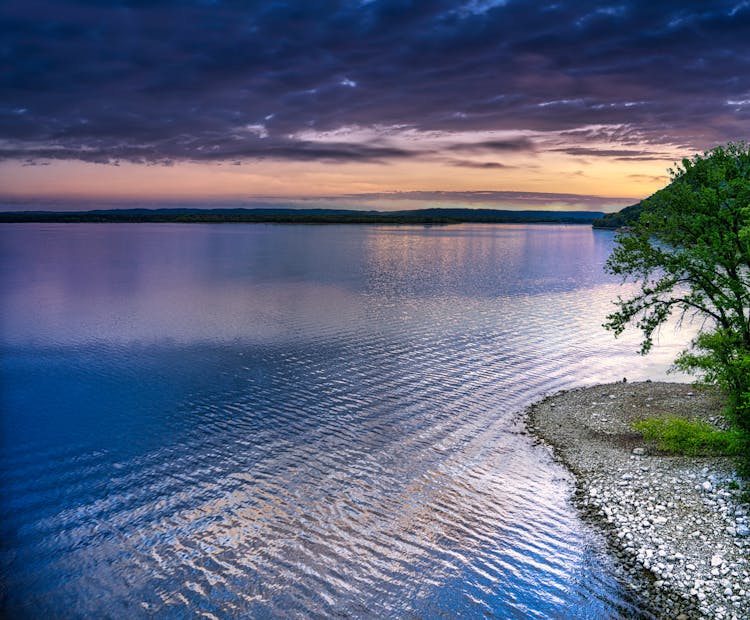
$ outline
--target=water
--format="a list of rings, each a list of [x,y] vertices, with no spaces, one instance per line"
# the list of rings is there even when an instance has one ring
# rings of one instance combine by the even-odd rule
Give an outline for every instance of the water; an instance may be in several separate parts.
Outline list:
[[[644,360],[635,355],[636,335],[617,342],[599,326],[621,288],[601,271],[613,242],[612,233],[571,226],[411,226],[133,225],[6,225],[0,228],[1,561],[3,613],[16,618],[252,617],[257,618],[639,618],[638,605],[617,580],[600,538],[578,520],[569,503],[570,477],[519,430],[518,411],[545,393],[602,381],[661,377],[680,343],[667,333],[655,354]]]

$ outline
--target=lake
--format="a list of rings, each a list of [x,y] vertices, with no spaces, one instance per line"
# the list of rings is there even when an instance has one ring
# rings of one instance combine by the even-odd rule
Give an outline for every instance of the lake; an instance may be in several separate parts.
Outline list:
[[[19,618],[454,618],[639,618],[638,604],[617,579],[601,537],[580,521],[570,503],[571,477],[525,434],[519,417],[524,407],[547,393],[600,382],[661,378],[683,341],[666,332],[658,349],[647,358],[637,356],[637,333],[616,340],[600,326],[622,286],[601,271],[613,244],[613,233],[582,226],[465,225],[441,227],[125,224],[0,225],[0,395],[1,399],[0,510],[3,614]]]

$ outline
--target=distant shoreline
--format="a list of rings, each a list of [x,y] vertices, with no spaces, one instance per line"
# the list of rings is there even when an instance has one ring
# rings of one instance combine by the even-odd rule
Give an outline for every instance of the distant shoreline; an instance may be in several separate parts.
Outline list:
[[[520,211],[485,209],[446,209],[437,208],[392,212],[325,209],[123,209],[68,212],[36,211],[6,212],[0,213],[0,223],[267,223],[290,224],[356,224],[443,225],[468,223],[521,224],[537,223],[544,224],[576,224],[589,225],[602,216],[602,212],[576,211]]]

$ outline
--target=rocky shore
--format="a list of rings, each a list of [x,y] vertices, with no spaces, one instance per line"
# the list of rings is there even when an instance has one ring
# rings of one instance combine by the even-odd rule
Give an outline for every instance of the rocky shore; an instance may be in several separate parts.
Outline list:
[[[721,423],[721,404],[715,395],[686,384],[644,382],[611,384],[564,392],[550,397],[530,407],[527,418],[528,431],[552,447],[554,454],[576,475],[577,487],[573,500],[584,516],[602,527],[627,580],[659,618],[679,619],[708,618],[743,620],[750,619],[750,505],[741,502],[741,485],[729,458],[684,458],[660,453],[629,427],[633,421],[655,415],[679,415]]]

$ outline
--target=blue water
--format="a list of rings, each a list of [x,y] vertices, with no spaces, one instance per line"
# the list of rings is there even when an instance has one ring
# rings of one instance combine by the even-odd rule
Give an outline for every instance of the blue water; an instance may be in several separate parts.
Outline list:
[[[603,274],[602,265],[613,245],[613,234],[584,227],[471,225],[444,227],[99,224],[0,226],[0,472],[1,598],[4,615],[19,618],[255,617],[260,618],[619,618],[639,617],[639,604],[618,580],[599,536],[579,521],[569,503],[570,477],[522,432],[518,411],[547,392],[604,381],[662,377],[680,342],[665,335],[656,353],[645,360],[635,355],[636,339],[613,340],[600,326],[621,286]]]

